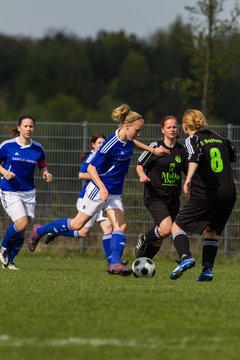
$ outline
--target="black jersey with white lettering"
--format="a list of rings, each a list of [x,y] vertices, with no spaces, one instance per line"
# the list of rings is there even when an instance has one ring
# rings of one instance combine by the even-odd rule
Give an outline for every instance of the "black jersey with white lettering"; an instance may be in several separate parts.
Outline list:
[[[197,170],[192,178],[190,190],[190,195],[202,199],[208,199],[224,201],[229,199],[230,196],[235,193],[235,188],[231,166],[231,162],[234,162],[236,158],[235,150],[233,145],[229,140],[210,130],[206,129],[197,131],[194,135],[189,136],[185,141],[185,144],[188,156],[188,162],[193,162],[198,164]]]
[[[151,181],[144,184],[144,201],[146,204],[147,200],[162,197],[164,198],[176,196],[178,200],[181,193],[181,189],[182,179],[181,173],[182,171],[186,172],[186,151],[183,145],[176,143],[173,148],[169,148],[164,142],[164,140],[159,140],[148,145],[153,148],[162,146],[172,152],[170,154],[156,155],[149,152],[145,151],[141,154],[138,160],[138,164],[143,166],[147,176],[149,177]]]

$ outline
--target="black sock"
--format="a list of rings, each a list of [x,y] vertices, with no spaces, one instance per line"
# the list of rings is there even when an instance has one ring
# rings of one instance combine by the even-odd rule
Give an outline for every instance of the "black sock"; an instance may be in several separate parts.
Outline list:
[[[173,239],[174,245],[176,249],[180,259],[183,260],[191,257],[191,253],[189,247],[189,241],[187,236],[185,232],[181,231],[183,232],[178,232],[174,234],[173,235]]]
[[[159,251],[162,244],[162,241],[161,241],[157,244],[156,245],[150,242],[147,245],[144,251],[144,255],[142,255],[151,259],[153,259],[153,258],[158,252]]]
[[[213,239],[209,239],[205,238],[203,242],[202,257],[202,261],[203,271],[213,267],[216,255],[217,255],[218,247],[218,240]]]
[[[148,231],[145,235],[147,242],[153,241],[157,241],[161,239],[160,235],[159,235],[157,230],[158,228],[158,226],[155,226],[155,227]],[[158,236],[156,234],[157,232]]]

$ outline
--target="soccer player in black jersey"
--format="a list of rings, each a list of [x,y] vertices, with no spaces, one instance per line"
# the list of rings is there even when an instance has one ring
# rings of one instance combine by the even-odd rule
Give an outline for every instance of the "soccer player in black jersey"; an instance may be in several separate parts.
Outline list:
[[[229,218],[236,201],[236,192],[231,165],[236,159],[235,149],[229,140],[210,130],[206,129],[207,123],[204,115],[200,111],[191,109],[184,112],[182,125],[184,131],[188,136],[185,142],[188,155],[188,170],[186,180],[183,187],[184,193],[190,195],[186,203],[176,218],[172,228],[172,233],[174,244],[180,259],[179,264],[173,271],[170,276],[172,280],[179,278],[184,272],[195,265],[195,260],[191,258],[191,253],[189,247],[189,242],[186,231],[198,234],[204,233],[203,249],[202,254],[202,272],[196,281],[211,281],[213,278],[212,270],[218,247],[218,238],[221,234]]]
[[[163,135],[162,139],[151,143],[150,146],[155,147],[162,146],[170,151],[170,155],[155,156],[154,154],[144,151],[139,158],[136,170],[138,174],[140,182],[144,183],[144,204],[150,212],[154,221],[154,227],[144,234],[140,234],[135,249],[135,254],[137,258],[145,256],[152,259],[156,255],[160,248],[164,238],[168,237],[171,233],[171,228],[174,220],[179,211],[181,189],[182,185],[182,171],[186,172],[186,152],[184,146],[177,142],[178,132],[178,125],[176,117],[172,116],[166,116],[161,122],[161,127]]]

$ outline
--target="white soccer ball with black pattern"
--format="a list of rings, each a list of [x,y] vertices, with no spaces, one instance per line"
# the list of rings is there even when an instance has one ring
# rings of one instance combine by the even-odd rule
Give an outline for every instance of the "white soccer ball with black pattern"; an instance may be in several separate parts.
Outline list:
[[[141,278],[150,278],[154,276],[156,272],[156,266],[152,259],[145,257],[140,257],[133,262],[132,267],[134,277]]]

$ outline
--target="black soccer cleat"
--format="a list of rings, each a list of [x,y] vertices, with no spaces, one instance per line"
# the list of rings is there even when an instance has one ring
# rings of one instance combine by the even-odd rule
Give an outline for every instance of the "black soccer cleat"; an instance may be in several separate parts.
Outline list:
[[[135,247],[135,254],[136,258],[142,257],[146,256],[144,255],[145,253],[146,247],[148,243],[148,241],[146,239],[145,233],[144,235],[143,233],[139,235],[137,243]]]

